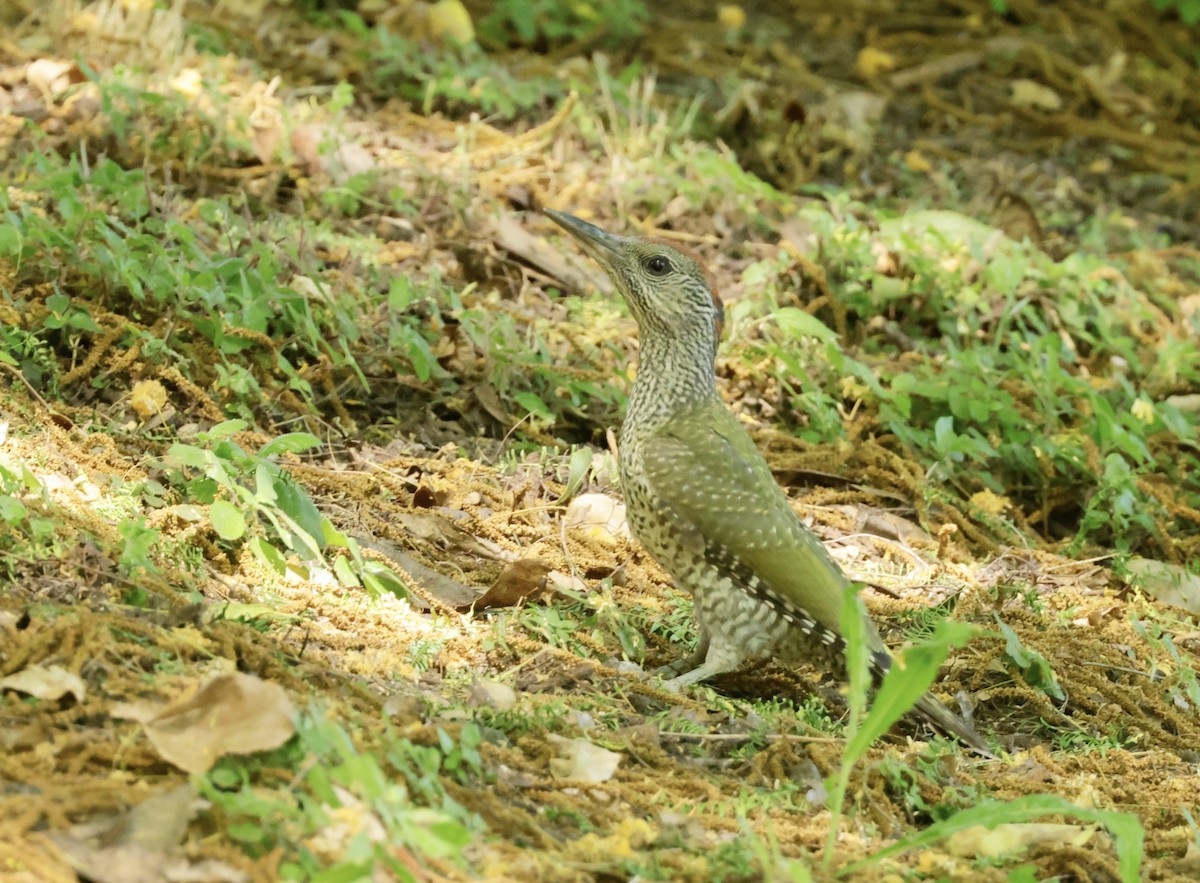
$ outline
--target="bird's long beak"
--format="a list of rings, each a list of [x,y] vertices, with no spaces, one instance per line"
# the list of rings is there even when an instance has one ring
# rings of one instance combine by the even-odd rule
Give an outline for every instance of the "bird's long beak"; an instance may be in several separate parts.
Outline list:
[[[618,254],[623,238],[609,233],[596,226],[569,214],[544,208],[544,213],[575,238],[589,255],[601,262],[602,266],[611,266],[613,260]]]

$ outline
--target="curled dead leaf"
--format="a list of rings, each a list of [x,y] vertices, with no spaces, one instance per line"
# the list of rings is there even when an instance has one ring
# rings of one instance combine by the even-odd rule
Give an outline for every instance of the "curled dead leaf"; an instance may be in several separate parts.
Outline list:
[[[524,600],[538,596],[545,591],[547,583],[546,577],[551,571],[550,567],[538,559],[526,558],[511,562],[507,565],[490,588],[471,605],[466,608],[482,609],[515,606]]]

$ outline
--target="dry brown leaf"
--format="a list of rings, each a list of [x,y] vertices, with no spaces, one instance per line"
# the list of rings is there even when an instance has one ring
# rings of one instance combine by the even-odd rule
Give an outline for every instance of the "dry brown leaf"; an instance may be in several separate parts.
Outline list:
[[[1169,563],[1136,557],[1129,560],[1127,567],[1134,585],[1160,602],[1182,608],[1192,613],[1200,613],[1200,577],[1183,567]]]
[[[129,810],[118,843],[135,844],[147,849],[160,850],[174,849],[182,843],[189,823],[197,807],[197,795],[191,784],[185,784],[146,799]]]
[[[923,545],[931,545],[934,541],[932,536],[917,523],[894,512],[867,506],[860,505],[855,508],[858,530],[885,538],[910,543],[917,543]]]
[[[183,857],[167,855],[135,845],[96,847],[66,835],[53,834],[49,835],[72,868],[91,883],[243,883],[248,879],[244,873],[229,865],[215,860],[191,861]]]
[[[589,295],[597,291],[605,296],[613,294],[613,285],[606,275],[598,272],[543,238],[534,236],[511,215],[503,214],[484,219],[483,231],[498,246],[522,259],[576,292]]]
[[[585,740],[569,739],[549,733],[548,738],[552,743],[558,756],[550,760],[550,771],[554,778],[597,783],[608,781],[614,774],[620,763],[621,755],[595,745]]]
[[[66,90],[72,85],[85,81],[86,77],[74,63],[48,58],[42,58],[29,63],[24,71],[27,82],[47,99]]]
[[[611,496],[600,493],[587,493],[579,496],[572,500],[564,517],[565,527],[569,530],[579,530],[589,537],[607,544],[629,539],[631,535],[629,530],[625,505]]]
[[[187,772],[200,773],[207,771],[224,754],[247,754],[279,747],[294,733],[292,704],[281,687],[247,674],[233,673],[216,676],[190,696],[175,702],[148,715],[148,706],[130,704],[114,708],[112,715],[140,721],[148,737],[160,756]]]
[[[1061,109],[1062,103],[1062,98],[1055,90],[1033,80],[1025,79],[1018,79],[1011,82],[1011,100],[1014,106],[1039,110],[1054,111]]]
[[[391,520],[398,523],[407,531],[418,538],[453,548],[490,560],[506,560],[511,556],[493,542],[470,534],[440,516],[413,512],[395,512],[390,515]]]
[[[946,848],[951,854],[973,858],[998,858],[1022,853],[1035,846],[1063,847],[1068,846],[1082,847],[1095,835],[1096,827],[1056,823],[1015,823],[999,825],[990,829],[983,826],[975,826],[951,835],[946,842]]]
[[[874,47],[866,46],[859,51],[854,67],[854,71],[863,78],[870,79],[875,77],[882,73],[889,72],[895,69],[897,65],[897,58],[892,54]]]
[[[246,877],[240,871],[217,861],[191,862],[179,855],[179,849],[198,804],[195,790],[188,783],[147,798],[127,812],[99,816],[72,828],[70,833],[51,833],[51,837],[71,866],[83,876],[98,883],[139,883],[143,881],[241,883]]]
[[[538,559],[527,558],[508,563],[492,586],[469,607],[483,609],[514,606],[527,599],[540,595],[546,588],[546,577],[551,571],[550,567]]]
[[[511,686],[496,681],[486,680],[476,680],[472,685],[468,698],[469,704],[488,707],[500,711],[507,711],[515,707],[517,700],[517,693]]]
[[[35,665],[0,679],[0,690],[6,689],[32,696],[40,700],[53,702],[69,694],[73,696],[77,702],[82,702],[86,694],[86,686],[80,677],[56,665],[48,666]]]

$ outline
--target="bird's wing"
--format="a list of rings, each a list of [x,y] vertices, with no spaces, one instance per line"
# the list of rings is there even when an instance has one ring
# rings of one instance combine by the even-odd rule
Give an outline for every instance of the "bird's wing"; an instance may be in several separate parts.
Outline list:
[[[705,558],[738,585],[780,610],[802,611],[805,616],[826,629],[838,633],[844,587],[850,583],[819,540],[800,521],[754,443],[734,415],[718,403],[706,403],[660,429],[642,446],[641,457],[654,500],[658,500],[682,537],[703,552]],[[871,627],[872,643],[879,642]]]
[[[649,490],[682,539],[736,585],[762,600],[820,639],[830,632],[837,646],[843,591],[849,581],[820,541],[801,523],[758,449],[736,418],[719,403],[710,408],[685,414],[644,441],[641,456]],[[926,693],[915,708],[930,721],[990,757],[990,748],[974,729]],[[867,632],[873,651],[871,658],[874,678],[882,677],[892,661],[874,625],[868,621]]]

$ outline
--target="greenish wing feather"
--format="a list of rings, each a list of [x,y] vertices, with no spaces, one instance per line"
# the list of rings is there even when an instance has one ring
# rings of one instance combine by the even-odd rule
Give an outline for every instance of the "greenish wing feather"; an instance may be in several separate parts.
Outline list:
[[[824,627],[838,632],[843,588],[850,583],[819,540],[802,524],[749,435],[733,415],[719,403],[706,404],[674,418],[643,444],[642,465],[653,495],[689,546],[702,542],[706,558],[717,563],[734,582],[745,587],[756,578],[785,603],[798,606]]]

